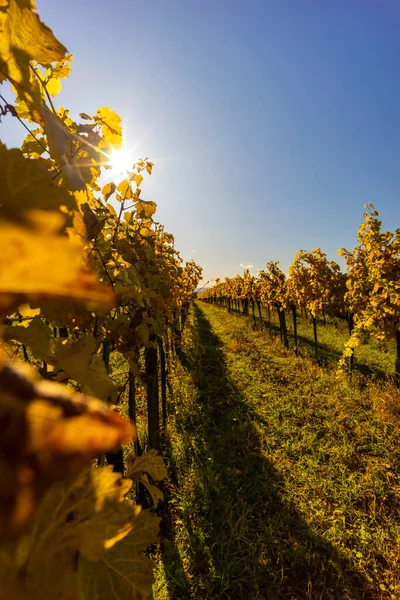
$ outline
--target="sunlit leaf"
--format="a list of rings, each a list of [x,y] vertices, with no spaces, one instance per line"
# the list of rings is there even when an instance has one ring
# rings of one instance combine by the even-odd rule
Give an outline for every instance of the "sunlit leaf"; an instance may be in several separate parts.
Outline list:
[[[112,290],[100,284],[95,276],[87,268],[82,243],[77,239],[59,235],[54,229],[51,222],[44,213],[37,218],[35,230],[8,222],[0,222],[0,236],[3,245],[0,257],[0,310],[9,310],[14,306],[34,299],[36,307],[41,299],[72,299],[86,303],[112,306],[113,298]]]
[[[41,94],[39,84],[35,79],[31,77],[30,62],[34,60],[41,64],[62,60],[66,52],[65,47],[56,39],[51,30],[40,20],[38,15],[31,10],[32,5],[14,0],[9,0],[8,5],[0,14],[0,29],[2,33],[0,37],[0,82],[6,78],[12,83],[21,98],[26,104],[29,110],[31,118],[35,121],[42,122],[41,105]]]
[[[69,188],[74,191],[85,189],[85,183],[74,151],[74,147],[73,143],[76,142],[76,137],[72,135],[59,118],[44,105],[42,105],[42,111],[44,122],[44,129],[47,137],[50,154],[63,170],[67,180]],[[86,142],[82,139],[82,145]]]
[[[102,190],[102,193],[104,197],[104,200],[107,201],[110,196],[117,190],[116,185],[112,182],[105,185]]]
[[[54,185],[51,174],[46,169],[41,160],[30,160],[24,157],[19,149],[8,149],[0,142],[0,174],[1,194],[0,217],[15,220],[21,220],[28,214],[24,211],[35,209],[58,211],[62,205],[72,209],[76,206],[75,198],[63,188]]]
[[[133,179],[135,182],[137,187],[139,187],[141,184],[143,180],[143,176],[140,174],[136,174],[133,178]]]
[[[103,146],[110,149],[119,149],[122,143],[122,133],[121,118],[112,110],[107,107],[100,107],[97,112],[95,119],[100,125],[104,142]]]
[[[60,92],[62,87],[61,83],[58,79],[54,78],[52,78],[46,83],[46,88],[48,92],[51,96],[55,96]]]
[[[125,179],[118,185],[117,189],[120,194],[124,200],[130,199],[134,196],[133,195],[131,187],[131,183],[129,179]]]

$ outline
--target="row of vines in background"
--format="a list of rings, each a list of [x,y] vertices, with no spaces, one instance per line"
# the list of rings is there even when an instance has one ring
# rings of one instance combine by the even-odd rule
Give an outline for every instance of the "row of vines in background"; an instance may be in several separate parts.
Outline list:
[[[327,255],[318,248],[311,251],[300,250],[295,256],[287,277],[276,262],[271,261],[255,277],[246,270],[243,275],[216,281],[216,285],[198,294],[203,299],[225,305],[229,311],[240,308],[244,314],[249,314],[250,305],[254,321],[258,312],[261,319],[261,305],[267,306],[269,324],[271,309],[276,309],[279,319],[281,338],[285,346],[289,347],[286,321],[288,314],[293,318],[294,346],[296,354],[298,350],[297,324],[299,312],[312,317],[315,355],[319,361],[318,347],[317,320],[329,316],[347,320],[349,337],[338,365],[338,373],[343,373],[347,362],[351,372],[354,365],[354,351],[361,344],[363,333],[367,332],[384,348],[387,343],[394,340],[396,345],[395,374],[396,385],[400,386],[400,229],[390,232],[382,231],[382,222],[373,205],[368,205],[358,232],[358,244],[351,252],[345,249],[338,250],[347,263],[347,273],[342,273],[337,263],[327,259]]]
[[[28,132],[21,149],[10,149],[0,142],[0,317],[1,321],[0,382],[0,592],[1,598],[119,598],[143,599],[150,595],[153,565],[143,551],[156,540],[160,521],[154,512],[133,503],[132,479],[145,486],[156,505],[162,494],[154,484],[165,476],[165,468],[156,451],[160,448],[159,369],[161,374],[162,422],[166,422],[166,352],[179,343],[186,312],[202,271],[193,261],[183,264],[172,237],[155,219],[156,203],[142,199],[142,181],[152,173],[153,163],[146,159],[136,161],[120,179],[99,185],[111,164],[113,152],[122,146],[122,125],[118,114],[103,105],[93,116],[82,112],[77,120],[65,107],[55,107],[54,100],[71,68],[72,56],[37,15],[34,0],[10,0],[0,6],[0,83],[9,84],[0,96],[2,117],[17,119]],[[149,453],[139,457],[135,424],[135,383],[142,380],[147,389]],[[122,356],[126,367],[124,383],[114,380],[109,366],[116,355]],[[127,397],[130,422],[122,416],[116,405]],[[136,450],[125,459],[120,446],[134,441]]]

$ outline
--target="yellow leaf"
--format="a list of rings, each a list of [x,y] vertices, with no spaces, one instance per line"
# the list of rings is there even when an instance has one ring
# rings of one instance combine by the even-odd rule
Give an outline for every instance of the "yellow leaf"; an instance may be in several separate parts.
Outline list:
[[[75,154],[71,155],[73,148],[73,143],[76,139],[63,124],[59,117],[52,112],[43,104],[42,107],[42,113],[44,121],[44,129],[47,137],[50,153],[53,159],[60,165],[64,172],[69,186],[71,190],[84,190],[86,186]]]
[[[114,149],[119,149],[122,143],[122,133],[121,118],[112,110],[107,107],[100,107],[97,112],[95,119],[100,125],[104,142],[103,146],[110,147]]]
[[[151,477],[153,481],[160,481],[167,477],[167,471],[163,461],[162,457],[158,455],[156,450],[152,449],[142,456],[136,456],[131,454],[127,457],[128,473],[131,478],[143,484],[148,490],[152,497],[154,506],[157,506],[158,502],[163,500],[163,494],[158,487],[150,483],[147,473]]]
[[[33,309],[28,305],[30,304],[24,304],[19,307],[19,312],[22,316],[23,317],[27,318],[28,317],[33,319],[35,316],[39,316],[40,312],[40,309]]]
[[[139,218],[149,218],[153,216],[153,215],[156,211],[157,206],[155,202],[149,201],[145,201],[141,200],[136,203],[135,208],[136,213]]]
[[[42,160],[30,160],[24,157],[19,148],[7,149],[5,145],[0,143],[0,172],[1,192],[0,217],[8,218],[14,221],[23,219],[28,210],[36,209],[58,211],[62,205],[70,209],[76,208],[76,202],[74,196],[64,189],[54,185],[51,174],[45,168]]]
[[[84,597],[99,600],[108,600],[112,598],[128,598],[132,600],[145,600],[149,597],[154,579],[153,572],[153,563],[142,551],[151,544],[157,542],[157,536],[159,528],[159,518],[147,510],[142,510],[133,522],[131,532],[104,555],[100,561],[88,561],[83,558],[80,562],[80,575],[84,583]]]
[[[0,14],[0,82],[6,78],[13,84],[19,96],[26,104],[33,120],[42,123],[42,117],[40,108],[41,102],[41,93],[39,84],[36,79],[31,77],[30,61],[36,61],[41,64],[49,63],[62,60],[66,52],[65,48],[55,37],[51,30],[40,20],[38,14],[32,11],[30,5],[13,0],[9,0],[8,6]]]
[[[58,79],[54,78],[52,78],[47,82],[46,87],[47,91],[51,96],[55,96],[60,92],[62,87],[61,83]]]
[[[81,390],[85,393],[89,393],[109,402],[115,402],[118,395],[118,389],[115,383],[108,376],[104,361],[102,359],[99,355],[94,355],[91,361],[87,372],[85,376],[84,384]]]
[[[137,186],[138,187],[139,187],[143,180],[143,176],[140,174],[136,174],[133,178]]]
[[[15,340],[30,348],[36,358],[50,362],[52,362],[53,353],[52,344],[52,331],[49,326],[42,321],[38,315],[29,322],[28,326],[21,326],[23,325],[3,327],[2,334],[4,341]]]
[[[142,227],[140,230],[140,234],[144,237],[154,237],[155,235],[155,231],[150,229],[147,227]]]
[[[85,381],[91,360],[96,348],[96,341],[90,334],[84,334],[76,342],[70,339],[64,340],[59,339],[55,340],[55,355],[54,360],[58,366],[69,374],[71,378],[80,383],[86,382]]]
[[[120,194],[121,195],[123,200],[130,199],[133,197],[131,186],[131,183],[129,179],[125,179],[119,184],[117,189]]]
[[[108,203],[107,202],[106,206],[109,211],[113,216],[117,216],[115,209],[112,204]],[[125,215],[123,216],[126,216],[126,212]]]
[[[101,452],[106,452],[114,450],[132,439],[133,433],[131,425],[116,412],[110,410],[105,417],[95,416],[88,411],[65,420],[62,407],[54,406],[46,399],[46,395],[55,394],[57,388],[63,389],[66,404],[68,400],[65,386],[52,382],[46,381],[40,383],[44,400],[38,400],[28,405],[28,419],[31,425],[29,450],[38,456],[38,461],[46,472],[50,474],[55,466],[48,464],[50,460],[61,463],[70,456],[72,467],[75,467],[74,457],[89,458],[93,459]]]
[[[31,519],[37,506],[50,485],[89,465],[99,453],[113,451],[133,438],[134,430],[130,423],[98,400],[74,393],[64,385],[44,380],[37,380],[37,372],[27,364],[16,365],[0,360],[0,385],[2,392],[0,398],[1,414],[8,426],[0,438],[0,458],[2,467],[0,471],[0,538],[20,533]],[[14,436],[18,444],[10,444]]]
[[[107,201],[110,196],[116,191],[116,185],[112,182],[105,185],[102,190],[102,193],[104,197],[105,201]]]
[[[112,290],[100,284],[96,276],[89,272],[86,263],[86,257],[82,243],[75,237],[70,239],[52,230],[43,215],[36,223],[36,228],[22,227],[10,222],[0,221],[0,238],[2,242],[2,251],[0,255],[0,310],[7,311],[23,302],[30,302],[33,298],[35,306],[40,306],[40,300],[52,299],[57,300],[70,299],[90,305],[111,306],[114,298]]]

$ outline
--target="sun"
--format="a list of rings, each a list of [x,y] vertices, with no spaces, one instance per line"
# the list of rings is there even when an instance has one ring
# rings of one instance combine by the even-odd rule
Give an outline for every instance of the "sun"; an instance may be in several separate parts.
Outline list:
[[[134,165],[134,161],[132,157],[132,152],[124,148],[118,149],[120,150],[112,149],[110,156],[110,162],[112,173],[117,176],[125,176],[132,170]]]

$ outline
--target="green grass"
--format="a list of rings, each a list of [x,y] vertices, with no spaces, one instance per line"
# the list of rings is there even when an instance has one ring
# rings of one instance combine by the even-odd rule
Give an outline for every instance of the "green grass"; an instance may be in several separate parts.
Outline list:
[[[259,599],[267,600],[400,599],[400,452],[399,447],[400,395],[388,382],[378,383],[356,375],[352,383],[337,381],[329,368],[321,369],[310,359],[297,357],[282,348],[281,342],[262,331],[253,331],[248,320],[212,306],[196,303],[192,309],[187,325],[182,356],[171,368],[172,397],[165,452],[170,475],[160,549],[157,555],[156,580],[153,589],[154,600]]]
[[[390,339],[384,347],[380,348],[366,331],[362,344],[355,350],[355,370],[370,377],[393,380],[395,359],[395,341]],[[317,332],[319,357],[324,365],[336,365],[343,352],[344,346],[349,337],[347,323],[342,319],[327,316],[325,325],[322,318],[318,318]],[[304,357],[314,357],[314,344],[313,327],[311,318],[300,315],[298,310],[298,341],[300,355]],[[270,310],[271,320],[270,331],[273,336],[279,336],[279,322],[276,310]],[[286,311],[286,320],[290,345],[294,347],[293,320],[291,311]],[[256,306],[256,327],[268,326],[268,315],[267,308],[263,306],[261,311],[263,323],[259,317],[258,310]]]

